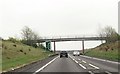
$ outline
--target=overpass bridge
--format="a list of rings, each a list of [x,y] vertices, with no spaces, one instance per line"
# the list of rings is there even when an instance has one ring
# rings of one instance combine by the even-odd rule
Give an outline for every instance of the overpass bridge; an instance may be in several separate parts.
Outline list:
[[[47,38],[47,37],[37,40],[36,39],[36,43],[40,43],[48,41],[53,42],[54,42],[54,54],[56,50],[56,46],[55,42],[69,41],[82,41],[82,45],[83,55],[84,53],[84,41],[95,41],[102,40],[100,41],[108,39],[106,38],[108,37],[103,37],[93,36],[89,36],[77,37],[79,36],[73,37],[63,37],[59,36],[61,37],[57,37]]]
[[[60,37],[61,38],[45,38],[37,40],[38,43],[41,42],[39,43],[48,41],[55,42],[68,41],[91,41],[102,40],[106,40],[106,37],[78,37],[70,38],[66,38],[62,37],[64,38]]]

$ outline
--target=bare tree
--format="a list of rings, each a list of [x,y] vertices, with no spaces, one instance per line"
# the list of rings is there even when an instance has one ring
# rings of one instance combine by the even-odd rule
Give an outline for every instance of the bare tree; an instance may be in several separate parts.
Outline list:
[[[21,33],[24,40],[31,40],[32,39],[32,35],[33,35],[32,29],[28,28],[30,27],[25,26],[22,30],[22,33]]]
[[[103,40],[102,39],[104,36],[102,32],[103,31],[99,31],[98,33],[100,38],[101,38],[101,43],[103,43]]]
[[[38,33],[37,32],[33,32],[33,35],[32,40],[38,40],[42,38],[38,35]]]
[[[36,44],[32,44],[37,40],[40,39],[39,35],[35,32],[32,31],[32,29],[26,26],[22,29],[22,33],[21,33],[23,38],[23,42],[26,44],[30,45],[34,45]]]
[[[118,34],[115,30],[115,29],[110,26],[106,26],[105,28],[101,29],[100,33],[99,31],[99,36],[102,37],[106,37],[106,42],[113,42],[118,40]]]

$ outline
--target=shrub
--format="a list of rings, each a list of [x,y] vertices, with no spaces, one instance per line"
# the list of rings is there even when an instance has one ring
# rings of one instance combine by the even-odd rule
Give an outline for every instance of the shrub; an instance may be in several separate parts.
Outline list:
[[[14,44],[13,46],[16,47],[18,46]]]
[[[30,47],[29,50],[30,51],[31,51]]]
[[[23,50],[20,50],[20,52],[23,52]]]
[[[28,53],[24,52],[25,55]]]

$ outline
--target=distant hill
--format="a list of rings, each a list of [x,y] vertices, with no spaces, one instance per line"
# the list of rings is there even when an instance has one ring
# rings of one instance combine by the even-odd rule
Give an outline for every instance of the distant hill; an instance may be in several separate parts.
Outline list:
[[[120,43],[120,41],[117,41],[113,43],[105,43],[98,46],[92,49],[86,50],[86,51],[85,55],[95,57],[109,60],[116,61],[120,61],[120,54],[117,53],[120,51],[119,45]]]

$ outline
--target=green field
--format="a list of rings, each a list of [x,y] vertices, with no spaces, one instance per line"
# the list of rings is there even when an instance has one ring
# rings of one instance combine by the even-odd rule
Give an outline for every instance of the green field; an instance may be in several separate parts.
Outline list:
[[[86,51],[85,55],[99,58],[104,59],[115,61],[116,61],[120,60],[120,54],[118,53],[120,50],[120,48],[118,48],[118,45],[120,42],[114,42],[116,43],[103,44],[95,48],[86,50]]]
[[[54,53],[47,51],[46,51],[43,49],[38,48],[34,48],[30,46],[25,45],[21,43],[15,43],[8,41],[3,41],[2,44],[3,48],[2,49],[2,71],[7,70],[11,70],[11,68],[14,68],[18,66],[22,66],[21,65],[30,63],[34,61],[41,60],[46,58],[50,55]]]

